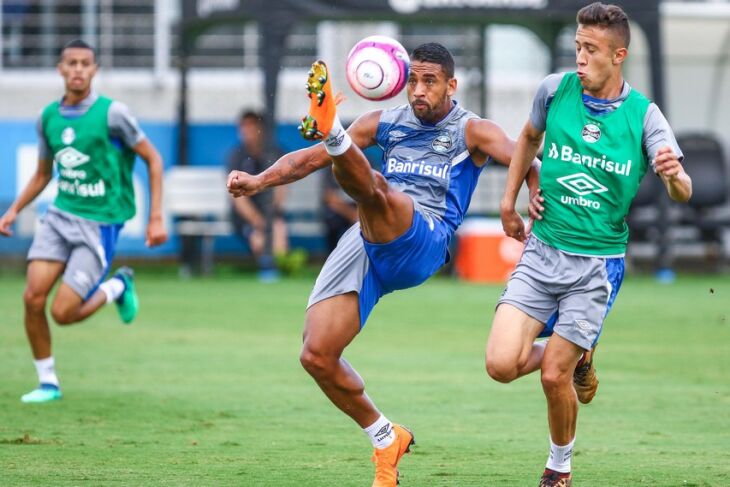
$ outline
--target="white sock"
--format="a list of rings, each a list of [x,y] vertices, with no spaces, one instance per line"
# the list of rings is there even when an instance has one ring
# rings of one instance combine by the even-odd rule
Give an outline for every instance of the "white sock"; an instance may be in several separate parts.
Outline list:
[[[395,439],[395,434],[392,427],[392,424],[385,416],[381,415],[376,422],[363,430],[370,438],[372,443],[375,448],[382,449],[391,445]]]
[[[34,364],[39,378],[39,383],[44,384],[51,384],[57,386],[60,384],[55,371],[55,362],[53,356],[38,360],[34,360]]]
[[[550,442],[551,446],[546,468],[562,473],[567,473],[571,471],[571,462],[575,438],[568,444],[563,446],[559,446],[554,443],[551,437]]]
[[[338,156],[344,153],[350,148],[352,141],[349,135],[343,127],[337,115],[336,114],[332,127],[328,135],[323,141],[328,154],[332,156]]]
[[[116,301],[121,295],[125,289],[125,284],[120,278],[112,277],[105,282],[100,285],[99,288],[101,290],[106,294],[107,300],[107,304]]]

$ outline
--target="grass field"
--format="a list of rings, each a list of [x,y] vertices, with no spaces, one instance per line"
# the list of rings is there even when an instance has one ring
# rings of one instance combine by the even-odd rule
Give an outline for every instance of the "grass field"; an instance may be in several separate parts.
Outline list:
[[[142,271],[138,281],[143,306],[138,321],[128,328],[120,324],[112,306],[81,325],[53,329],[55,355],[66,398],[51,405],[22,405],[18,397],[35,386],[35,375],[22,326],[22,276],[0,277],[0,372],[0,486],[18,485],[369,486],[371,481],[370,444],[358,427],[328,403],[298,362],[303,311],[313,277],[299,278],[263,286],[247,275],[220,275],[214,279],[178,281],[172,273]],[[629,277],[607,322],[597,359],[601,387],[595,402],[580,411],[573,478],[576,486],[730,486],[730,276],[680,277],[674,285],[658,285],[650,278]],[[385,297],[346,356],[365,378],[369,393],[386,415],[413,428],[418,444],[402,463],[402,486],[535,486],[546,460],[548,438],[544,400],[537,374],[505,386],[489,380],[483,369],[483,349],[500,287],[470,285],[439,277],[417,289]]]

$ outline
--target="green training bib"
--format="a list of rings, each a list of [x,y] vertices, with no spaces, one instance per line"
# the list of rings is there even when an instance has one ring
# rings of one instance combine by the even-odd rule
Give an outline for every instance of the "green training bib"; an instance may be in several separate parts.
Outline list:
[[[542,220],[535,221],[533,230],[536,236],[551,246],[570,253],[601,256],[624,255],[628,239],[628,227],[625,221],[630,205],[638,190],[640,182],[647,170],[648,162],[643,149],[642,139],[644,118],[650,101],[634,89],[617,109],[605,115],[590,115],[581,98],[583,89],[576,73],[568,73],[564,77],[550,105],[547,118],[543,159],[540,177],[545,209]]]

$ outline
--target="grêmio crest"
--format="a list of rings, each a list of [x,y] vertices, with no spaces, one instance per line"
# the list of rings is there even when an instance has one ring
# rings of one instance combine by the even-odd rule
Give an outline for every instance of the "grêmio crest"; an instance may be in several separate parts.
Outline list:
[[[595,143],[599,140],[601,136],[601,132],[600,128],[596,125],[591,123],[587,123],[582,129],[581,135],[584,141],[591,143]]]

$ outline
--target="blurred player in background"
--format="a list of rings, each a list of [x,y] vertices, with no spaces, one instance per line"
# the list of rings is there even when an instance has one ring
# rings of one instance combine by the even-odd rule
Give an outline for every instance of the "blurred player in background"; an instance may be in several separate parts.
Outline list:
[[[519,137],[501,206],[502,221],[506,234],[524,242],[526,238],[523,221],[514,209],[517,193],[544,137],[544,155],[540,177],[541,194],[532,199],[539,213],[521,259],[502,296],[495,315],[486,350],[486,365],[489,375],[500,382],[509,382],[541,367],[543,389],[547,399],[551,448],[540,487],[565,487],[571,485],[571,462],[579,403],[590,403],[599,385],[593,365],[593,350],[602,331],[603,322],[615,299],[623,279],[628,230],[625,218],[646,170],[653,170],[662,180],[671,199],[685,203],[691,197],[691,181],[681,165],[682,155],[673,133],[658,107],[624,81],[621,68],[628,54],[630,35],[628,18],[620,7],[595,3],[582,8],[577,14],[576,51],[577,72],[550,75],[542,82],[534,99],[532,112]],[[552,333],[547,343],[534,341],[538,336]]]
[[[262,280],[272,280],[278,278],[273,256],[284,258],[288,251],[288,239],[286,222],[284,218],[284,204],[286,196],[286,187],[277,187],[249,197],[244,196],[232,200],[232,210],[234,227],[237,234],[246,241],[259,266],[259,275]],[[265,127],[263,116],[257,112],[246,110],[239,116],[238,127],[240,144],[232,150],[228,157],[228,171],[240,170],[250,174],[257,174],[268,168],[281,154],[278,150],[266,154],[264,133]]]
[[[161,158],[125,105],[95,93],[90,86],[97,69],[94,49],[84,41],[76,40],[63,47],[57,68],[65,83],[65,96],[44,108],[38,123],[39,143],[39,160],[37,169],[27,185],[0,220],[0,234],[9,236],[18,213],[39,195],[52,179],[54,162],[58,171],[58,195],[42,219],[28,254],[27,285],[24,295],[26,332],[30,343],[40,385],[20,399],[27,403],[49,402],[62,397],[51,348],[51,337],[46,314],[47,299],[55,283],[62,278],[51,307],[51,315],[58,324],[66,325],[80,322],[108,303],[115,302],[123,323],[132,323],[139,307],[132,270],[125,267],[119,269],[112,278],[102,282],[110,269],[117,239],[125,221],[133,217],[136,211],[132,175],[136,154],[148,164],[150,187],[150,211],[146,234],[146,245],[155,246],[166,242],[167,235],[163,225],[161,208],[163,167]]]
[[[398,461],[414,442],[412,433],[402,426],[394,424],[378,410],[366,393],[363,380],[342,356],[344,350],[359,333],[380,297],[393,291],[417,286],[431,276],[449,259],[447,248],[468,207],[482,169],[491,159],[508,165],[515,144],[499,126],[466,110],[451,99],[457,88],[452,55],[441,44],[429,43],[418,47],[412,53],[407,89],[409,104],[386,110],[376,110],[359,117],[345,132],[337,116],[328,69],[321,60],[313,64],[308,83],[311,105],[301,132],[307,138],[322,139],[324,143],[285,155],[259,176],[236,171],[229,175],[228,187],[233,196],[251,195],[270,187],[293,182],[331,163],[338,183],[357,204],[359,220],[342,238],[323,266],[310,297],[306,315],[301,363],[332,403],[353,419],[369,437],[374,447],[375,487],[395,487]],[[377,144],[384,149],[382,172],[374,171],[360,149]]]

